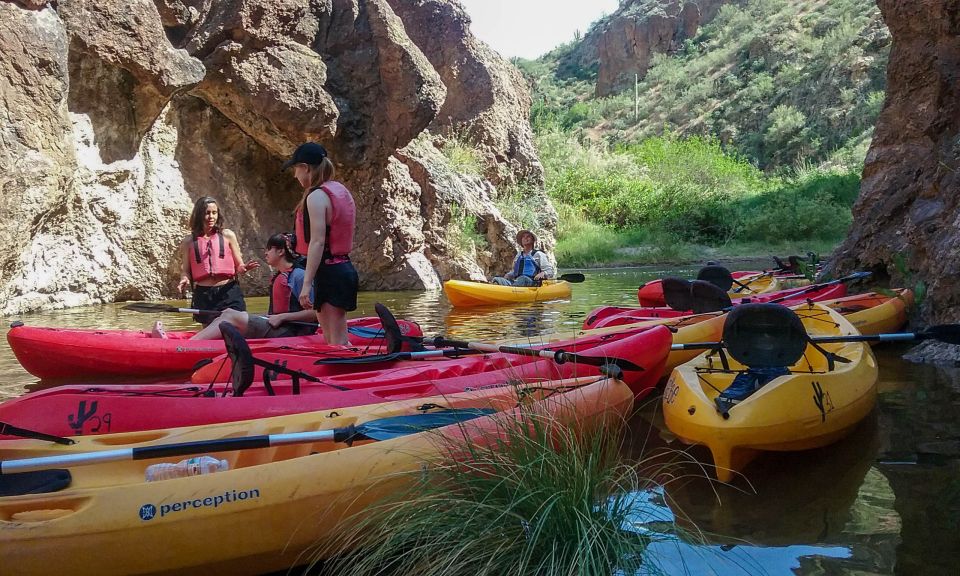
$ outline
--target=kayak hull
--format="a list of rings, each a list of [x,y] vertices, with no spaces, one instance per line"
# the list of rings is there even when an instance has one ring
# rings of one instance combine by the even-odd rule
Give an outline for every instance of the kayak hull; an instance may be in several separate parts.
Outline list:
[[[565,281],[545,281],[541,287],[518,287],[457,280],[450,280],[444,283],[444,290],[450,303],[456,307],[463,307],[525,303],[556,300],[569,298],[572,292],[571,285]]]
[[[26,394],[0,404],[0,420],[24,428],[61,436],[126,432],[235,421],[370,404],[505,386],[513,382],[530,382],[598,375],[599,367],[573,362],[558,364],[551,358],[536,358],[498,353],[451,359],[402,361],[388,367],[382,365],[352,365],[353,372],[323,375],[321,383],[302,382],[299,393],[295,395],[291,379],[277,380],[270,384],[275,395],[270,395],[263,384],[256,382],[240,397],[232,397],[230,384],[210,385],[114,385],[98,387],[83,385],[62,386]],[[641,365],[643,371],[624,371],[623,378],[638,397],[648,395],[662,376],[671,341],[671,333],[666,327],[658,326],[624,335],[615,335],[607,339],[586,339],[564,346],[565,350],[596,357],[622,358]],[[310,364],[318,357],[310,356]]]
[[[339,522],[361,512],[368,505],[398,489],[428,463],[438,461],[464,441],[485,445],[493,441],[506,422],[516,421],[522,412],[516,408],[468,422],[380,442],[346,445],[321,442],[213,454],[230,462],[230,469],[218,473],[145,483],[144,469],[158,460],[129,461],[72,468],[72,485],[57,493],[0,497],[0,555],[4,560],[4,573],[12,576],[49,575],[51,566],[68,566],[74,576],[122,574],[171,573],[259,574],[286,569],[309,560],[311,551],[337,533]],[[594,428],[614,423],[629,412],[633,395],[623,383],[603,378],[565,394],[551,396],[529,404],[523,412],[540,414],[562,425]],[[355,414],[343,418],[325,414],[286,425],[274,420],[196,431],[201,438],[231,437],[291,432],[344,425],[363,418]],[[388,417],[392,411],[386,407],[375,415]],[[13,452],[0,449],[0,458],[8,459]]]
[[[713,455],[716,476],[720,481],[729,482],[751,461],[764,451],[797,451],[826,446],[847,434],[874,409],[877,395],[877,364],[869,346],[862,342],[822,344],[827,350],[848,359],[850,363],[838,363],[831,369],[822,353],[810,346],[798,363],[790,367],[790,373],[776,378],[728,410],[726,418],[716,407],[715,399],[745,367],[729,357],[730,369],[724,369],[716,353],[705,353],[674,370],[665,388],[663,399],[664,417],[667,427],[685,443],[706,445]],[[811,336],[857,335],[856,329],[840,314],[819,304],[813,303],[794,307]]]
[[[75,329],[19,325],[11,328],[7,335],[9,345],[24,369],[35,376],[45,380],[164,377],[189,373],[199,361],[225,353],[223,340],[189,340],[195,332],[169,332],[166,338],[153,338],[148,331]],[[379,330],[379,318],[369,317],[349,320],[350,342],[356,346],[379,346],[384,342]],[[248,341],[252,348],[278,342],[290,346],[326,346],[322,334],[277,339],[252,339]],[[401,331],[412,336],[422,335],[419,326],[412,322],[400,321]]]

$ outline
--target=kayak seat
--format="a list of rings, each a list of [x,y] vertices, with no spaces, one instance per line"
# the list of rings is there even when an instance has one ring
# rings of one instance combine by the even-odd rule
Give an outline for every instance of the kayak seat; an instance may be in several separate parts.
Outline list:
[[[695,280],[690,283],[692,311],[696,314],[706,313],[724,310],[732,307],[732,302],[727,292],[715,285],[709,282],[701,280]]]
[[[704,266],[699,272],[696,279],[704,281],[714,285],[723,291],[728,292],[733,286],[734,280],[730,271],[725,267],[717,265]]]
[[[672,309],[680,311],[688,311],[693,309],[693,302],[691,294],[691,284],[688,280],[676,277],[667,277],[662,279],[661,285],[665,303]]]
[[[52,469],[27,472],[0,474],[0,497],[13,496],[29,494],[40,494],[56,492],[69,486],[72,480],[71,473],[65,469]]]
[[[723,342],[730,356],[748,368],[737,374],[733,381],[715,400],[718,412],[727,418],[731,408],[748,397],[778,376],[789,374],[789,367],[802,359],[809,340],[804,326],[795,312],[779,304],[760,303],[738,305],[729,314],[723,328]]]
[[[289,369],[284,364],[268,362],[254,357],[246,340],[234,326],[225,322],[218,325],[224,341],[226,351],[232,363],[230,378],[231,385],[229,390],[234,397],[242,397],[252,384],[254,378],[256,365],[264,368],[262,382],[269,396],[276,396],[271,381],[281,374],[290,376],[292,380],[292,392],[295,396],[301,392],[300,383],[301,378],[313,382],[321,382],[318,378],[298,370]],[[339,390],[348,390],[348,388],[327,383],[327,385]],[[227,395],[228,390],[224,389],[223,396]]]
[[[731,357],[750,368],[767,368],[791,366],[802,358],[809,339],[803,324],[795,312],[782,305],[770,303],[752,303],[738,305],[728,315],[724,324],[722,340]]]

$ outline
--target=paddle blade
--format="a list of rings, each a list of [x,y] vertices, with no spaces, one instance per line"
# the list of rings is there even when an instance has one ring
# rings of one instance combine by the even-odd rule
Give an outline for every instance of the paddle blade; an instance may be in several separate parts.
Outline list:
[[[362,364],[382,362],[389,362],[408,358],[410,353],[400,352],[395,353],[375,355],[341,358],[330,358],[320,359],[314,362],[315,365],[347,365]]]
[[[929,327],[917,333],[917,340],[934,339],[951,344],[960,345],[960,324],[945,324],[943,325],[937,325]]]
[[[494,409],[486,409],[473,408],[469,409],[460,409],[379,419],[356,426],[353,437],[346,440],[369,439],[381,441],[467,421],[494,413]]]
[[[150,313],[178,312],[180,310],[177,307],[170,305],[158,303],[142,302],[135,302],[122,306],[122,309],[129,310],[137,312]]]
[[[566,273],[568,274],[563,274],[558,277],[558,280],[562,280],[571,283],[581,283],[585,281],[585,276],[581,273]]]

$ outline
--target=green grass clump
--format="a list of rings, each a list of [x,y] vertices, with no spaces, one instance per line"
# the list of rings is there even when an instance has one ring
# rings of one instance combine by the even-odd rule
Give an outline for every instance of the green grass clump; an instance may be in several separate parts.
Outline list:
[[[324,564],[324,573],[360,576],[414,574],[422,576],[532,575],[543,576],[634,574],[643,565],[648,539],[623,528],[631,516],[634,492],[646,486],[634,467],[621,460],[619,436],[592,427],[567,426],[529,412],[518,420],[502,421],[496,434],[464,445],[450,446],[451,458],[442,464],[430,466],[417,474],[412,487],[364,511],[360,519],[351,521],[336,545],[325,552],[342,552]]]

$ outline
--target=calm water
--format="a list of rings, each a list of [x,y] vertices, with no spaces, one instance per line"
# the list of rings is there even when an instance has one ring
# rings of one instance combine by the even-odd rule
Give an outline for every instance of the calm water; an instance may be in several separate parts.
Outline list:
[[[901,348],[881,348],[876,351],[880,365],[880,397],[876,413],[846,439],[830,447],[805,453],[774,455],[763,457],[745,471],[750,483],[742,481],[731,487],[704,481],[696,464],[677,464],[677,478],[655,493],[643,495],[645,511],[637,517],[638,530],[654,514],[659,518],[658,529],[670,523],[688,531],[695,527],[702,531],[707,545],[694,546],[667,537],[653,548],[667,573],[680,573],[682,564],[691,574],[960,574],[960,369],[911,365],[900,360]],[[356,316],[373,314],[373,303],[382,301],[398,316],[419,322],[426,335],[443,334],[463,338],[527,337],[534,342],[542,334],[578,328],[589,310],[598,304],[636,304],[636,287],[645,280],[669,273],[693,276],[695,268],[587,270],[587,282],[575,286],[572,301],[487,310],[451,308],[441,293],[419,292],[362,293]],[[25,315],[4,320],[0,335],[5,335],[8,323],[18,318],[29,324],[83,327],[147,329],[158,318],[170,329],[194,327],[188,315],[150,315],[124,311],[118,304]],[[681,448],[663,428],[656,398],[651,398],[633,421],[633,449],[638,454],[653,448]],[[0,398],[16,396],[39,384],[20,367],[2,338],[0,342]],[[252,312],[266,309],[265,298],[253,298],[247,301]],[[709,461],[706,452],[691,448],[687,454]]]

